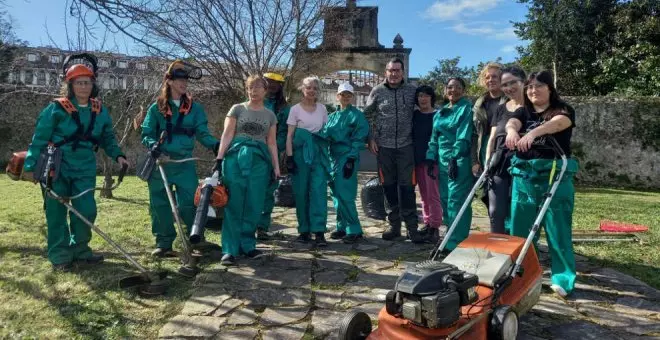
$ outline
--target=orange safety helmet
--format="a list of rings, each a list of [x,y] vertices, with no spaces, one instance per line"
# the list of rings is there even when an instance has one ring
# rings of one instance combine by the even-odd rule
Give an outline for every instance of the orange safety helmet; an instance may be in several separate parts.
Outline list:
[[[88,67],[82,64],[75,64],[67,69],[65,76],[65,81],[69,82],[70,81],[74,79],[79,77],[84,76],[92,78],[95,78],[94,72]]]
[[[226,188],[222,183],[218,185],[213,187],[211,198],[209,205],[213,207],[220,208],[226,206],[227,202],[228,202],[229,196],[228,192]],[[199,206],[201,197],[201,191],[205,184],[202,181],[197,188],[195,194],[194,198],[194,202],[195,206]]]

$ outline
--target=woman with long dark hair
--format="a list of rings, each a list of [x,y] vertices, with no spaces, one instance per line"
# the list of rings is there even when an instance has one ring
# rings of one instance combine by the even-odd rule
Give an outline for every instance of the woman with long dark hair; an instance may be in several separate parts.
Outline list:
[[[168,68],[156,102],[150,106],[142,124],[142,142],[156,158],[161,154],[168,155],[172,160],[191,158],[196,140],[213,152],[217,151],[219,143],[217,139],[209,133],[206,113],[200,104],[192,100],[192,95],[187,92],[188,78],[201,76],[201,70],[177,59]],[[173,216],[163,180],[159,171],[155,167],[148,181],[152,230],[156,240],[156,248],[151,255],[158,257],[174,257],[178,255],[172,250],[173,242],[177,235],[174,226]],[[188,229],[192,227],[195,213],[194,196],[198,183],[195,162],[165,163],[164,168],[169,184],[175,187],[177,205],[182,219]],[[158,140],[164,130],[167,135],[163,141]]]
[[[524,115],[526,110],[525,105],[524,83],[526,79],[526,74],[521,68],[513,66],[502,69],[501,82],[501,88],[508,99],[505,103],[497,106],[496,115],[491,121],[489,136],[485,157],[486,161],[495,155],[496,163],[492,163],[488,177],[488,188],[487,192],[489,201],[488,208],[491,233],[506,233],[505,223],[510,211],[510,201],[511,177],[508,170],[513,152],[507,152],[504,147],[506,135],[505,126],[512,115],[516,113]]]
[[[510,221],[511,235],[527,237],[536,216],[555,177],[562,165],[556,151],[541,145],[548,144],[545,139],[552,136],[567,157],[567,168],[541,224],[544,226],[551,258],[551,288],[562,297],[571,293],[574,287],[576,273],[572,242],[572,218],[574,203],[574,191],[573,178],[578,169],[577,161],[571,157],[571,143],[572,131],[575,125],[575,110],[560,98],[553,84],[553,79],[549,70],[528,75],[525,85],[527,113],[519,112],[513,114],[506,124],[506,145],[510,150],[518,149],[511,161],[510,171],[513,178],[511,217]]]
[[[434,117],[432,135],[429,142],[429,147],[426,155],[428,167],[430,174],[438,166],[439,191],[443,209],[443,220],[447,225],[451,225],[457,217],[459,210],[466,199],[474,182],[471,167],[472,167],[470,154],[473,129],[472,118],[472,106],[470,100],[465,97],[466,82],[460,77],[451,77],[445,85],[445,95],[449,102]],[[472,217],[472,209],[469,205],[459,221],[446,246],[446,251],[451,251],[468,236]]]

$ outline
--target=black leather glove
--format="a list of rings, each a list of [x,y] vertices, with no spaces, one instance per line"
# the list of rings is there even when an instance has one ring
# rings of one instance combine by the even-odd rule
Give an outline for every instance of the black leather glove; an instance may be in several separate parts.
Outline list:
[[[215,165],[213,166],[212,171],[212,172],[219,171],[221,174],[222,170],[222,167],[223,159],[216,159]]]
[[[449,160],[448,171],[448,175],[449,179],[453,180],[457,179],[458,175],[458,169],[457,160],[454,158],[453,158]]]
[[[353,158],[348,158],[343,168],[343,177],[347,179],[351,177],[353,175],[354,171],[354,165],[355,159]]]
[[[424,163],[426,164],[427,170],[427,174],[430,178],[434,180],[438,178],[436,177],[435,173],[436,163],[434,160],[426,159]]]
[[[288,173],[293,174],[294,174],[296,170],[296,165],[293,156],[287,156],[286,161],[286,165]]]

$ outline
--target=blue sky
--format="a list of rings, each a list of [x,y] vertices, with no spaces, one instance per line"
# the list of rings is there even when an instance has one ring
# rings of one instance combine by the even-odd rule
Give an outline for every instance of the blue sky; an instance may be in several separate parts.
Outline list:
[[[499,56],[505,61],[512,61],[517,55],[514,47],[523,44],[514,34],[511,21],[522,21],[527,11],[527,7],[512,0],[358,0],[358,6],[379,6],[379,40],[382,45],[391,48],[393,39],[398,32],[404,38],[404,46],[413,49],[410,64],[410,77],[424,75],[437,63],[437,59],[450,58],[461,56],[461,66],[471,66],[483,61],[493,60]],[[13,0],[7,2],[8,11],[15,21],[17,27],[16,32],[19,38],[26,40],[33,46],[53,45],[48,37],[48,31],[59,47],[66,47],[64,20],[69,11],[64,6],[65,0]],[[113,43],[122,52],[131,52],[132,43],[122,37],[116,36]],[[76,30],[70,26],[68,30]]]

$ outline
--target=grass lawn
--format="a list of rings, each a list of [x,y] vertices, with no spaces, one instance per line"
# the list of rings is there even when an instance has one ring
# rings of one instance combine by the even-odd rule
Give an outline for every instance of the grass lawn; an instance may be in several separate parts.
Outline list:
[[[69,273],[53,273],[45,254],[45,221],[40,190],[30,183],[10,181],[3,173],[0,177],[0,251],[0,338],[155,338],[161,326],[180,310],[192,287],[192,282],[174,274],[167,295],[157,298],[145,299],[132,292],[117,289],[117,279],[134,272],[122,257],[118,256],[116,251],[95,235],[91,247],[106,256],[106,263],[94,269],[82,269]],[[602,218],[649,225],[651,230],[644,238],[644,244],[597,244],[576,246],[576,250],[582,254],[639,278],[660,289],[659,267],[660,263],[660,194],[608,189],[580,189],[577,195],[574,222],[575,229],[596,230]],[[163,268],[175,272],[179,264],[177,260],[154,261],[148,254],[153,249],[154,239],[151,235],[146,184],[133,177],[128,177],[119,189],[115,190],[115,200],[97,198],[98,212],[97,224],[143,264],[152,269]],[[215,234],[210,241],[219,240]]]

